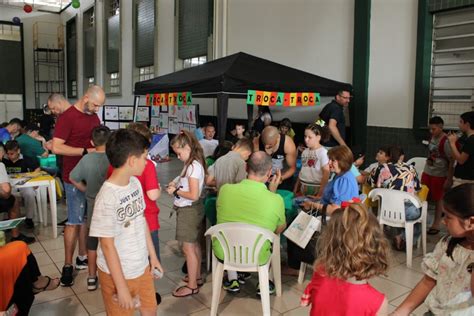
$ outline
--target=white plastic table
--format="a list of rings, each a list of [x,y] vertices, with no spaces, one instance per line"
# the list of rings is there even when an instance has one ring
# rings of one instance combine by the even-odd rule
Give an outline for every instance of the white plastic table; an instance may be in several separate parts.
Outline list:
[[[45,189],[46,189],[49,195],[51,215],[51,219],[53,231],[53,238],[57,238],[57,207],[56,190],[56,186],[55,179],[50,176],[40,176],[37,180],[34,178],[24,182],[27,178],[15,178],[17,177],[10,178],[10,182],[13,187],[18,189],[30,187],[39,187],[39,201],[37,200],[37,205],[39,212],[40,220],[44,217],[43,225],[47,227],[47,199]]]

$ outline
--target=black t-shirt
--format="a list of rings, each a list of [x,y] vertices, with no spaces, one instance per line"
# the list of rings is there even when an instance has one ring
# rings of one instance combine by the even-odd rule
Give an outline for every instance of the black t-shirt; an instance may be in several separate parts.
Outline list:
[[[466,180],[474,180],[474,135],[470,135],[462,145],[461,149],[461,153],[464,152],[469,155],[469,156],[465,163],[461,165],[461,164],[457,163],[455,169],[454,173],[454,177]]]
[[[343,108],[343,106],[339,105],[334,99],[332,102],[326,105],[323,109],[320,114],[320,118],[325,121],[326,125],[330,124],[329,123],[330,119],[333,119],[337,121],[337,128],[343,140],[345,140],[345,118]],[[322,146],[331,147],[338,146],[339,144],[331,134],[330,140],[327,142],[322,142]]]
[[[4,164],[8,174],[31,172],[38,168],[39,166],[38,162],[35,160],[30,159],[26,157],[20,159],[14,163],[10,160],[6,159],[1,160]]]

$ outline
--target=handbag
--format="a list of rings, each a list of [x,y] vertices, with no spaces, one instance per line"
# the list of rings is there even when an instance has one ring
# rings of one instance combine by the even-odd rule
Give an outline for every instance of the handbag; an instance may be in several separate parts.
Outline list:
[[[300,247],[304,249],[308,244],[315,232],[321,232],[322,222],[321,217],[316,217],[311,213],[309,214],[303,211],[301,211],[289,226],[284,232],[283,235],[294,243]]]

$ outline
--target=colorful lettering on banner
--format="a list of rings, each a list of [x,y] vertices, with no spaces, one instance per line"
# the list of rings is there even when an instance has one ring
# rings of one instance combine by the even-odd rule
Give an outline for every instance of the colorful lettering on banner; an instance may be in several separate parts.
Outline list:
[[[254,90],[248,90],[247,97],[247,104],[255,104],[256,95],[256,91]]]
[[[172,105],[170,106],[177,105],[179,106],[184,105],[192,105],[192,92],[173,92],[175,93],[170,93],[148,94],[146,96],[146,106],[159,106]]]
[[[248,90],[247,95],[247,104],[255,105],[268,106],[312,106],[320,104],[320,94],[313,92],[278,92],[270,91]]]

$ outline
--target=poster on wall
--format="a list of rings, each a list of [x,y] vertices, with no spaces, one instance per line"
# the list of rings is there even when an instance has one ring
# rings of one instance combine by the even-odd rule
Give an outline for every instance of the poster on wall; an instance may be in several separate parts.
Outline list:
[[[170,134],[178,134],[179,132],[179,127],[177,118],[169,117],[168,124],[168,130]]]
[[[196,106],[192,105],[191,105],[184,108],[183,107],[182,121],[185,123],[196,125],[197,124],[196,113]]]
[[[170,105],[168,114],[170,118],[178,118],[178,108],[180,107],[175,106],[171,106]]]
[[[133,114],[134,108],[132,107],[128,107],[118,107],[119,109],[119,120],[128,121],[133,121]]]
[[[137,114],[136,121],[141,122],[148,122],[150,119],[149,112],[149,108],[147,107],[138,107],[137,110]]]
[[[124,129],[122,128],[127,128],[130,123],[131,122],[120,122],[119,124],[119,128]]]
[[[160,113],[160,107],[158,106],[152,106],[151,111],[151,116],[154,117],[158,117]]]
[[[180,131],[184,130],[184,123],[180,122],[178,122],[178,130]]]
[[[161,128],[168,128],[168,124],[169,122],[168,117],[168,113],[161,113],[158,119],[159,119],[159,123]]]
[[[105,124],[105,126],[109,127],[112,130],[116,130],[120,128],[119,122],[106,121]]]
[[[167,113],[168,111],[168,107],[167,105],[164,105],[160,106],[160,112],[163,113]]]
[[[104,106],[104,120],[109,121],[118,121],[119,119],[119,107],[117,106]]]

